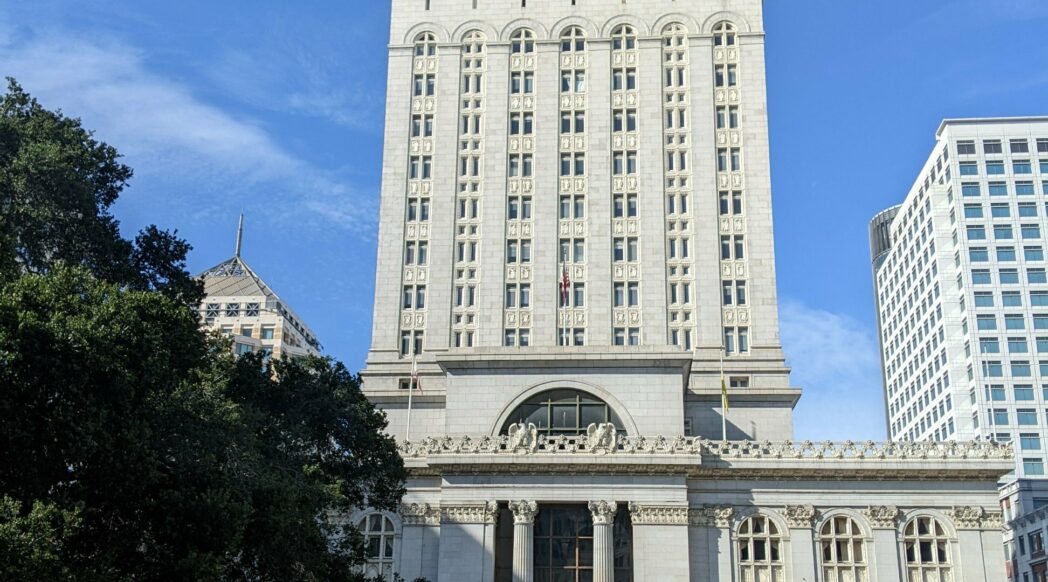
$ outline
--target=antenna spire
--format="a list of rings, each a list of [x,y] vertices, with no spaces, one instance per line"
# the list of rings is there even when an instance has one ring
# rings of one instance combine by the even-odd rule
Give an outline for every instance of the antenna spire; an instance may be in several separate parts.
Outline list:
[[[241,254],[243,232],[244,216],[242,212],[240,215],[238,228],[237,232],[236,245],[235,255],[238,259]]]

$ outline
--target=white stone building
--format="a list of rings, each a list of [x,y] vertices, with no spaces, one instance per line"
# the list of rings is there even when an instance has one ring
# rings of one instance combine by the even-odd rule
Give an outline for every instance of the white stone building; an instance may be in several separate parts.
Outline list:
[[[1004,532],[1012,579],[1043,579],[1043,554],[1039,571],[1033,570],[1024,536],[1048,525],[1029,493],[1039,487],[1036,481],[1009,482],[1017,476],[1043,480],[1048,439],[1048,280],[1044,246],[1048,223],[1048,117],[945,120],[939,128],[934,149],[904,202],[879,214],[871,223],[870,231],[890,437],[894,440],[981,440],[1013,443],[1017,452],[1014,474],[1007,477],[1001,490],[1008,526]]]
[[[204,286],[205,297],[200,306],[200,314],[203,326],[207,329],[232,337],[233,349],[238,355],[253,352],[261,352],[271,357],[299,357],[309,355],[319,355],[321,347],[313,331],[301,319],[241,258],[241,248],[243,217],[238,232],[236,251],[233,257],[207,270],[198,276]]]
[[[387,413],[411,474],[403,508],[395,514],[363,510],[349,518],[363,529],[371,550],[369,571],[440,581],[528,581],[1003,580],[1004,562],[995,480],[1012,468],[1011,448],[993,443],[898,444],[792,443],[792,410],[801,392],[790,385],[779,338],[773,248],[761,1],[587,0],[393,0],[374,328],[364,377],[367,396]],[[411,389],[416,365],[421,389]],[[721,391],[731,403],[725,419]]]

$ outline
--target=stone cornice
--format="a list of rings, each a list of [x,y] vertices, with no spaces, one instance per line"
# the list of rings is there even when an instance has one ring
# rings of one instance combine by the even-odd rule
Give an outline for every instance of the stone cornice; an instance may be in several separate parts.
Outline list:
[[[431,505],[427,503],[413,503],[409,504],[401,504],[398,511],[402,519],[404,525],[408,526],[417,525],[439,525],[441,516],[440,508]]]
[[[499,510],[497,503],[493,501],[489,501],[482,504],[470,504],[442,506],[440,510],[440,520],[442,524],[495,524]]]
[[[602,501],[593,501],[589,502],[588,507],[593,517],[593,525],[609,525],[613,523],[618,507],[616,502],[612,501]]]
[[[685,506],[653,505],[642,504],[631,502],[629,508],[631,522],[634,526],[639,525],[689,525],[689,509]]]
[[[1045,506],[1017,517],[1004,524],[1005,529],[1015,530],[1027,525],[1031,525],[1048,519],[1048,505]]]
[[[400,452],[412,475],[436,475],[459,472],[511,474],[518,473],[615,474],[671,474],[714,479],[739,478],[809,480],[938,480],[955,481],[996,479],[1013,469],[1011,445],[992,442],[924,442],[918,443],[794,442],[714,441],[693,437],[617,437],[611,446],[592,451],[586,435],[542,437],[522,448],[507,436],[495,436],[427,438],[416,442],[401,443]]]

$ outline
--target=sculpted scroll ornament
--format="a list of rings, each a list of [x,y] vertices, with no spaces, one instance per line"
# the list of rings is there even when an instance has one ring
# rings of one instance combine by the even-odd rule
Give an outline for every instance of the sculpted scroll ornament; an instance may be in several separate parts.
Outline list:
[[[947,512],[957,528],[962,529],[981,529],[983,519],[985,512],[982,508],[969,506],[955,506],[953,509]]]
[[[538,445],[538,432],[535,423],[518,423],[510,426],[508,430],[508,435],[509,439],[507,448],[514,453],[521,454],[534,453]]]
[[[589,502],[588,507],[592,515],[594,525],[611,525],[614,521],[617,510],[617,503],[613,501],[605,501],[593,501]]]
[[[472,505],[466,505],[444,506],[441,509],[441,523],[470,524],[495,524],[498,513],[498,504],[494,501],[489,501],[482,504]]]
[[[897,522],[900,512],[898,508],[894,506],[871,506],[861,512],[870,522],[874,528],[886,529],[890,528],[893,529],[897,527]]]
[[[412,503],[410,504],[402,504],[399,509],[404,525],[439,525],[440,521],[440,509],[427,503]]]
[[[515,524],[532,524],[539,510],[536,501],[519,501],[509,503],[509,507],[513,514]]]
[[[687,525],[689,522],[689,511],[687,507],[679,506],[663,506],[643,505],[631,501],[628,506],[630,515],[632,525]]]
[[[794,528],[811,528],[817,513],[815,509],[812,505],[789,505],[785,507],[784,515],[789,527]]]
[[[616,445],[616,437],[617,435],[615,427],[612,423],[603,423],[599,424],[590,424],[587,429],[587,450],[592,453],[601,454],[614,452]]]

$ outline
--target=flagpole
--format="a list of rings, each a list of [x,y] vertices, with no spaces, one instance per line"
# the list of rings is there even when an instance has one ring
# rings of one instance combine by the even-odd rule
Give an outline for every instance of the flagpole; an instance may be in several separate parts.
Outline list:
[[[407,411],[405,442],[410,442],[411,421],[413,398],[413,393],[417,376],[417,355],[413,355],[412,360],[412,367],[411,376],[409,382],[409,393]]]
[[[723,348],[720,357],[720,376],[722,392],[722,441],[727,441],[726,433],[727,427],[727,422],[726,418],[727,414],[727,398],[724,374],[724,368],[723,361],[724,355]]]

